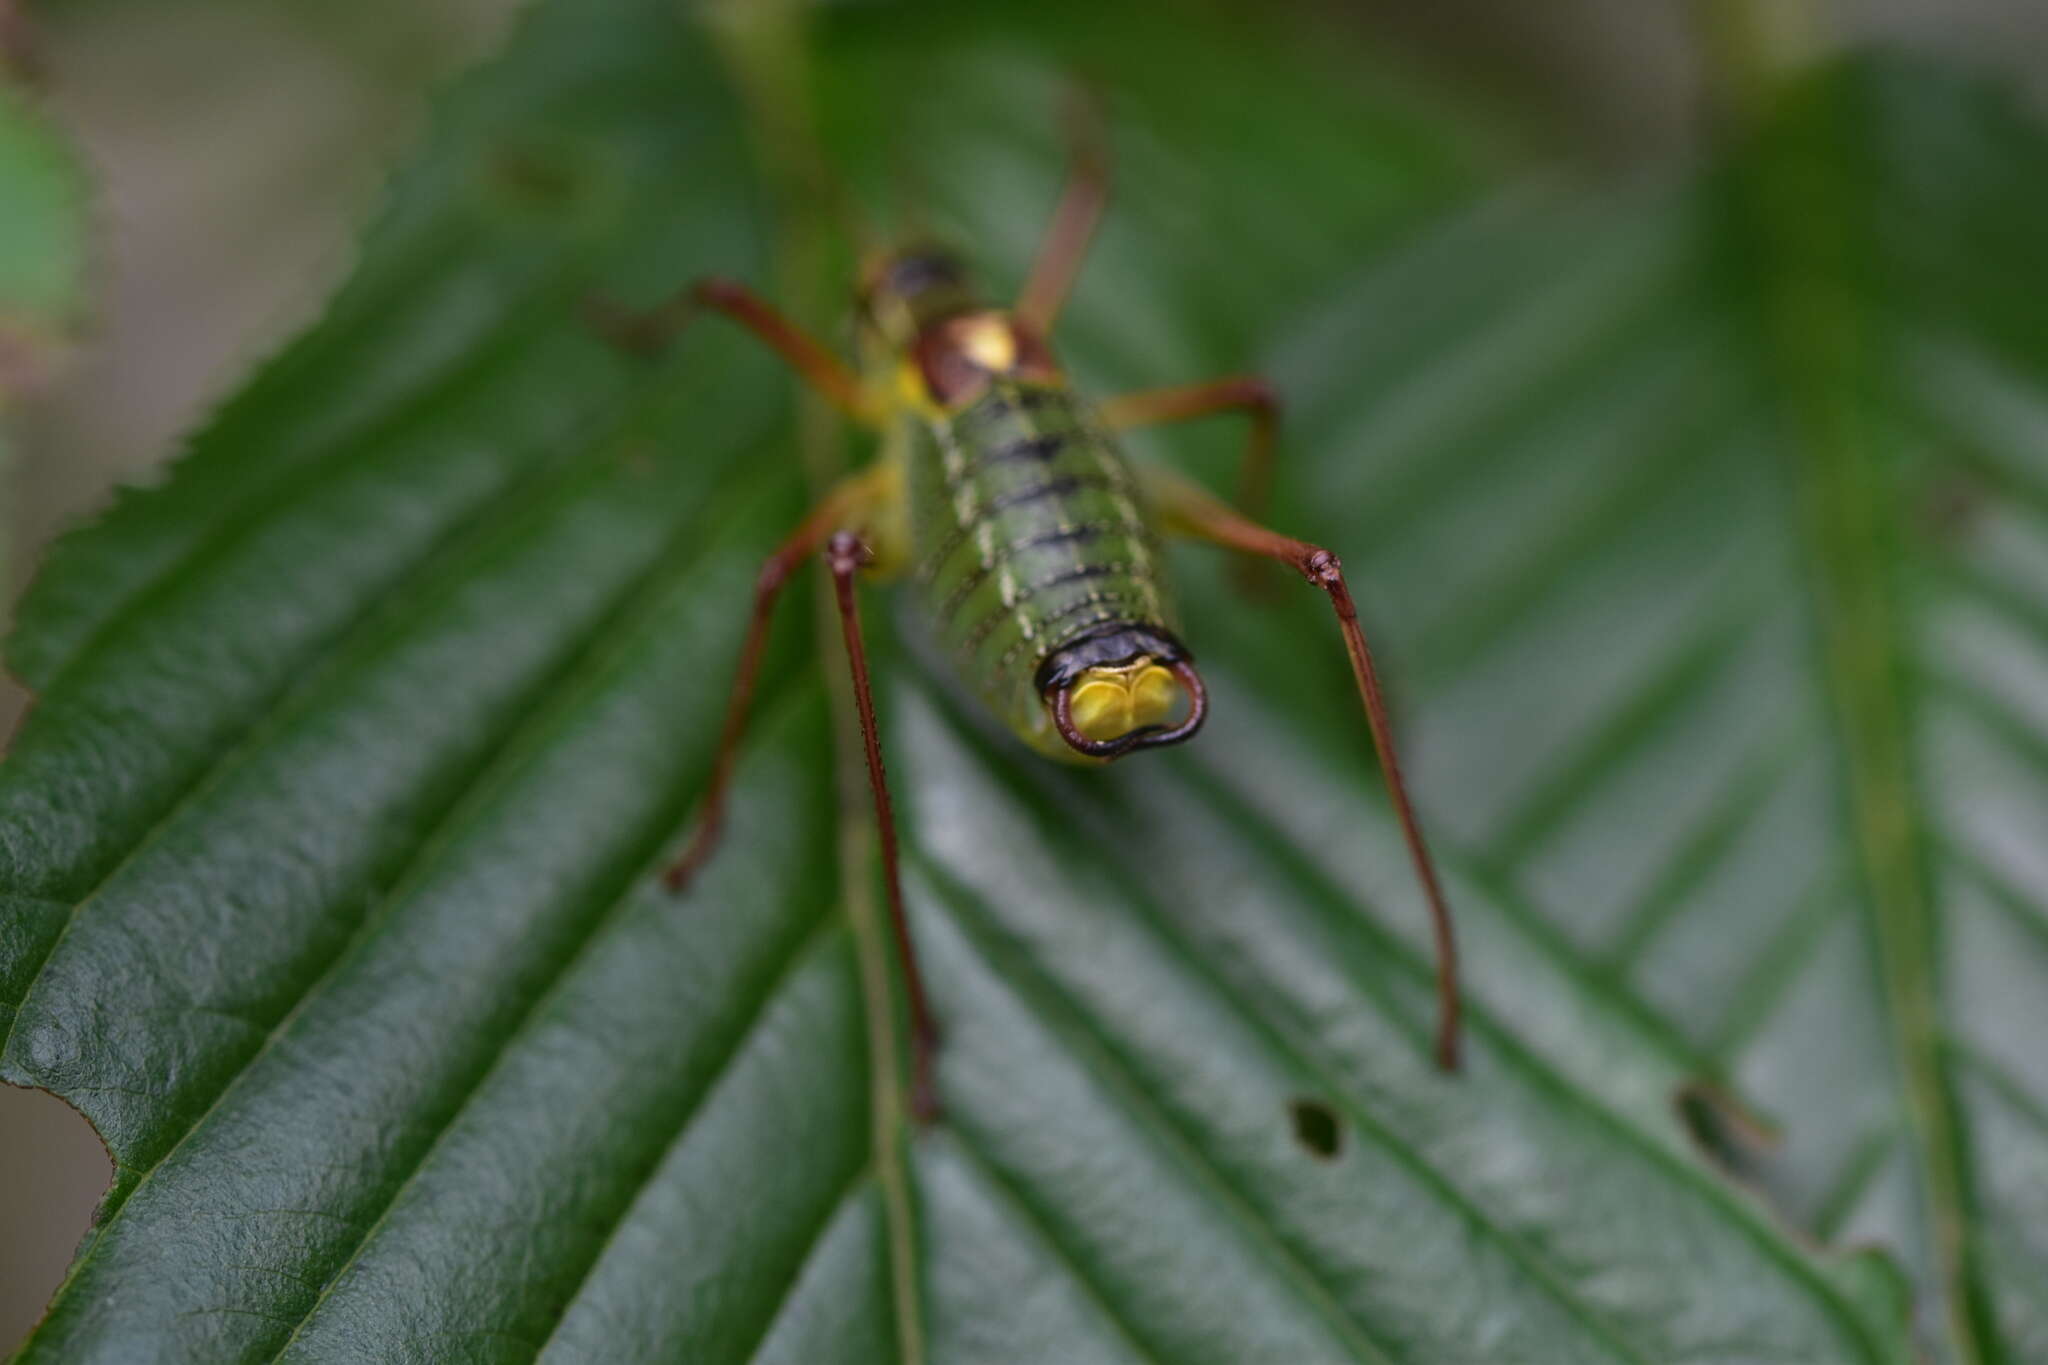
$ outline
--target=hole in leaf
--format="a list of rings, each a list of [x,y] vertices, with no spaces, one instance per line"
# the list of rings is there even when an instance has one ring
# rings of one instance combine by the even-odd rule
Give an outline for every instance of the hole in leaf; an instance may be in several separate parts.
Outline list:
[[[1684,1085],[1673,1095],[1673,1104],[1682,1124],[1702,1154],[1729,1174],[1742,1180],[1759,1178],[1761,1159],[1777,1147],[1780,1136],[1767,1120],[1749,1111],[1740,1101],[1721,1086],[1695,1080]]]
[[[39,1318],[90,1225],[95,1208],[111,1183],[113,1166],[101,1139],[82,1115],[63,1100],[45,1091],[0,1084],[0,1208],[8,1212],[0,1221],[0,1357],[9,1356]]]
[[[1321,1100],[1310,1097],[1301,1097],[1290,1101],[1289,1110],[1297,1142],[1319,1160],[1333,1160],[1341,1153],[1343,1134],[1341,1120],[1332,1108]]]

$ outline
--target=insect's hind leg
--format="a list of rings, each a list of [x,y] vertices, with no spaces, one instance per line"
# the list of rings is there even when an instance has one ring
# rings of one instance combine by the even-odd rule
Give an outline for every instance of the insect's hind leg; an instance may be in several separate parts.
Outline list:
[[[871,425],[873,416],[856,376],[841,359],[773,306],[742,284],[714,275],[697,280],[651,309],[636,312],[604,296],[593,296],[584,302],[585,321],[602,337],[623,350],[642,355],[657,353],[673,342],[701,310],[708,309],[730,318],[766,344],[816,391],[852,419]]]
[[[899,844],[878,735],[866,655],[860,629],[854,587],[855,574],[874,559],[870,549],[849,531],[834,533],[824,553],[832,576],[861,730],[866,767],[875,808],[889,916],[911,1018],[911,1062],[910,1109],[917,1122],[929,1124],[939,1112],[932,1070],[938,1039],[908,923],[901,887]]]
[[[844,481],[828,494],[763,562],[756,579],[752,610],[696,828],[682,854],[668,867],[663,880],[672,891],[682,891],[713,852],[722,833],[726,798],[746,726],[774,611],[786,582],[800,565],[824,548],[833,534],[848,524],[865,524],[881,517],[890,487],[873,468]]]
[[[1456,942],[1450,911],[1406,788],[1374,662],[1338,557],[1323,547],[1282,535],[1246,518],[1191,481],[1171,471],[1150,466],[1144,470],[1151,490],[1169,529],[1234,550],[1287,563],[1327,595],[1337,616],[1381,768],[1415,871],[1429,904],[1437,958],[1438,1023],[1435,1051],[1438,1064],[1448,1072],[1460,1067],[1461,1019]]]
[[[1249,423],[1247,442],[1240,466],[1237,506],[1249,519],[1263,523],[1270,513],[1281,406],[1278,395],[1268,381],[1256,375],[1238,375],[1206,382],[1123,395],[1101,404],[1100,416],[1113,429],[1129,429],[1196,419],[1223,413],[1244,413]]]
[[[911,1012],[913,1065],[910,1105],[917,1120],[928,1123],[938,1114],[931,1064],[938,1042],[903,904],[896,828],[877,733],[868,668],[853,593],[853,575],[875,561],[875,555],[849,525],[885,523],[896,487],[888,466],[877,466],[841,484],[766,558],[757,577],[753,609],[696,828],[684,850],[663,876],[668,889],[680,894],[713,853],[722,833],[726,799],[748,718],[775,606],[791,574],[821,548],[832,574],[862,733],[868,774],[874,798],[891,925]]]

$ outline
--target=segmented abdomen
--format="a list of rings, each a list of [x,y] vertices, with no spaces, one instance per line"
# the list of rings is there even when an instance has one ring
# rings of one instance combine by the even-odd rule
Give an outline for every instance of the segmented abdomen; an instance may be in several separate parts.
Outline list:
[[[1157,546],[1126,462],[1105,433],[1087,420],[1073,395],[1062,388],[998,381],[965,411],[930,426],[930,442],[912,461],[912,508],[919,577],[938,636],[956,654],[967,677],[992,698],[1008,701],[1055,648],[1111,621],[1173,628],[1157,565]]]

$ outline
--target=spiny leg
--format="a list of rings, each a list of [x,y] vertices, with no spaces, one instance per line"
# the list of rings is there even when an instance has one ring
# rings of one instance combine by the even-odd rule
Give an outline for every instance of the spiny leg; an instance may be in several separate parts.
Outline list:
[[[1067,182],[1027,279],[1012,311],[1017,322],[1038,338],[1047,338],[1079,273],[1109,196],[1109,152],[1097,113],[1082,95],[1068,114],[1071,164]]]
[[[636,354],[653,354],[670,345],[701,309],[709,309],[732,319],[774,350],[809,385],[849,417],[865,423],[872,417],[855,374],[836,355],[769,303],[742,284],[720,277],[706,277],[690,284],[653,309],[633,311],[608,298],[595,296],[585,302],[586,321],[602,336],[620,348]]]
[[[1270,515],[1280,407],[1279,398],[1268,381],[1256,375],[1238,375],[1201,383],[1140,392],[1111,399],[1100,406],[1101,418],[1114,429],[1128,429],[1195,419],[1221,413],[1245,413],[1250,425],[1246,448],[1240,467],[1237,505],[1248,519],[1262,523]]]
[[[1289,564],[1328,595],[1340,625],[1383,774],[1417,875],[1430,906],[1437,958],[1438,1025],[1435,1057],[1445,1071],[1459,1068],[1461,1030],[1456,943],[1450,911],[1408,795],[1372,655],[1337,556],[1323,548],[1279,534],[1244,517],[1190,481],[1164,469],[1146,469],[1159,505],[1171,528],[1227,548]]]
[[[909,1107],[919,1123],[930,1123],[939,1113],[931,1069],[937,1040],[902,896],[897,833],[878,737],[867,662],[859,624],[854,587],[854,575],[873,558],[869,550],[853,533],[841,530],[832,536],[825,553],[832,575],[863,740],[866,766],[874,802],[888,908],[911,1017],[912,1072]]]

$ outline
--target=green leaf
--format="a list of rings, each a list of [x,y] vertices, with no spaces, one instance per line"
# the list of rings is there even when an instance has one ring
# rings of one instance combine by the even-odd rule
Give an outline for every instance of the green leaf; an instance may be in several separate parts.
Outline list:
[[[1317,465],[1295,488],[1325,487],[1368,552],[1366,601],[1401,643],[1417,778],[1442,829],[1555,961],[1630,1012],[1673,1062],[1729,1088],[1776,1130],[1775,1144],[1730,1155],[1791,1216],[1831,1242],[1891,1247],[1921,1286],[1920,1332],[1960,1360],[2021,1362],[2048,1353],[2043,1169],[2048,1169],[2048,1080],[2034,1047],[2048,993],[2048,885],[2032,833],[2044,800],[2042,426],[2048,369],[2030,307],[2048,285],[2039,254],[2048,136],[2001,93],[1894,59],[1865,59],[1806,80],[1708,185],[1588,223],[1582,212],[1516,205],[1476,216],[1458,253],[1436,241],[1376,272],[1298,344],[1299,445]],[[1373,343],[1372,330],[1434,286],[1439,310],[1484,318],[1421,344]],[[1480,939],[1470,970],[1482,993],[1504,973]]]
[[[725,846],[681,902],[653,883],[703,781],[755,563],[802,506],[785,380],[744,342],[707,325],[651,367],[610,352],[576,321],[590,289],[650,300],[695,272],[767,275],[742,120],[704,37],[658,0],[539,5],[503,59],[454,90],[327,318],[226,405],[168,479],[64,542],[24,606],[9,660],[40,694],[0,776],[0,1076],[53,1089],[94,1120],[119,1165],[107,1206],[25,1358],[1379,1361],[1904,1361],[1904,1283],[1878,1255],[1830,1253],[1786,1224],[1889,1241],[1965,1359],[2027,1359],[2041,1154],[2023,1022],[2039,1000],[2025,827],[2032,747],[1966,748],[1985,714],[2027,736],[2023,666],[2037,646],[2026,435],[2039,359],[2023,307],[2044,159],[2030,125],[1955,82],[1873,67],[1819,82],[1703,185],[1611,201],[1477,187],[1503,174],[1440,110],[1380,93],[1348,43],[1173,7],[836,10],[817,25],[816,98],[836,174],[877,214],[902,163],[923,168],[915,216],[971,245],[997,294],[1014,285],[1057,186],[1059,93],[1080,66],[1106,91],[1121,195],[1061,336],[1076,374],[1099,392],[1263,365],[1294,399],[1280,520],[1346,553],[1382,650],[1465,933],[1474,1037],[1466,1076],[1432,1071],[1424,922],[1319,602],[1244,603],[1201,554],[1176,559],[1217,714],[1197,746],[1099,773],[1051,770],[990,729],[871,594],[918,937],[945,1030],[940,1127],[897,1140],[857,924],[821,677],[840,662],[784,623]],[[1716,1079],[1783,1123],[1760,1198],[1703,1157],[1679,1102]],[[1216,476],[1234,433],[1190,430],[1135,443]],[[1942,397],[1968,396],[1969,440],[1892,440]],[[1950,870],[1969,866],[2009,894],[1951,900]],[[1864,1168],[1905,1182],[1890,1220]],[[1980,684],[1930,676],[1986,656]]]

